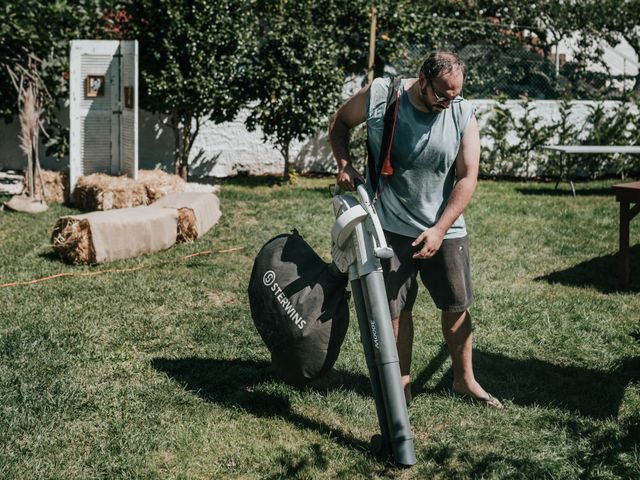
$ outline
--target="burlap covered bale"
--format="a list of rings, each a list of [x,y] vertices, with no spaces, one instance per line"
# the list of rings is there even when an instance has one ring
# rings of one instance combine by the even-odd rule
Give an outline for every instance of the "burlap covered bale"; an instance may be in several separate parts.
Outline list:
[[[41,172],[45,190],[44,198],[47,203],[55,203],[60,204],[69,202],[69,176],[67,171],[56,171],[42,170]],[[36,182],[36,190],[38,195],[42,195],[42,188],[40,182]]]
[[[84,211],[104,211],[114,209],[129,208],[148,204],[149,202],[145,186],[129,177],[123,176],[116,177],[100,173],[96,173],[87,176],[79,177],[74,190],[74,202],[77,207]]]
[[[218,221],[221,215],[219,199],[214,193],[194,192],[184,192],[182,193],[170,193],[151,205],[153,207],[178,209],[179,215],[177,242],[191,242],[203,235],[213,227]]]
[[[80,219],[69,216],[65,216],[58,219],[54,227],[51,240],[53,249],[64,261],[74,264],[96,264],[96,256],[93,244],[90,225],[88,219]]]
[[[175,243],[178,229],[178,211],[174,209],[161,209],[148,206],[139,206],[131,208],[97,211],[85,214],[62,217],[57,222],[52,235],[53,248],[65,261],[78,264],[93,264],[134,257],[144,254],[167,249]]]
[[[138,182],[144,185],[146,190],[149,203],[153,203],[168,193],[181,192],[185,190],[185,181],[179,176],[170,174],[158,169],[152,170],[140,170],[138,173]]]

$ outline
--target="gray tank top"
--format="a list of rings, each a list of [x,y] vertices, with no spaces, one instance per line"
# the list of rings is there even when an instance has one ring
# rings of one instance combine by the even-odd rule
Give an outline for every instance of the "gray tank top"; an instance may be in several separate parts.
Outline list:
[[[470,102],[462,101],[439,113],[422,112],[413,106],[404,91],[407,80],[401,82],[399,113],[392,148],[394,174],[384,188],[376,204],[376,208],[383,228],[392,232],[414,238],[437,222],[446,207],[455,183],[455,160],[465,131],[474,113],[474,107]],[[372,151],[378,162],[384,125],[383,121],[390,78],[378,78],[372,83],[366,110],[368,137]],[[446,233],[445,238],[459,238],[467,234],[464,218],[461,214]]]

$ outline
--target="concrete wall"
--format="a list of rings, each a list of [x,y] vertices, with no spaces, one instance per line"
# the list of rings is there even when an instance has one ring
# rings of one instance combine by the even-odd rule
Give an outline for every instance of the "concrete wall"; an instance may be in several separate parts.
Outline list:
[[[190,157],[190,171],[193,176],[208,176],[223,177],[235,175],[241,172],[255,175],[282,173],[284,162],[281,154],[269,144],[263,142],[261,132],[249,132],[243,125],[248,111],[243,111],[233,121],[218,125],[211,123],[202,124],[199,134],[194,143]],[[172,129],[166,124],[163,118],[141,110],[139,129],[139,168],[144,169],[161,168],[168,171],[172,171],[174,141]],[[296,169],[307,172],[323,172],[333,168],[333,161],[325,130],[303,142],[294,142],[291,147],[290,157],[295,164]],[[18,170],[23,169],[26,161],[19,147],[19,126],[16,119],[13,123],[0,125],[0,170]],[[44,146],[40,153],[41,163],[44,169],[60,170],[68,167],[68,157],[59,162],[51,157],[46,157]]]
[[[190,157],[191,173],[193,177],[208,176],[221,177],[232,176],[242,172],[252,175],[279,174],[283,169],[283,158],[277,150],[263,141],[261,132],[249,132],[243,125],[248,111],[243,111],[233,121],[218,125],[204,122],[194,144]],[[173,131],[157,116],[141,110],[139,130],[139,168],[148,169],[159,167],[172,172],[173,158]],[[326,128],[303,142],[295,142],[291,148],[291,158],[297,170],[303,172],[335,172],[335,165],[328,142]],[[0,124],[0,169],[22,170],[25,160],[19,148],[19,124],[15,121],[9,125]],[[543,124],[559,120],[559,101],[533,101],[536,115],[541,116]],[[578,125],[583,125],[588,114],[590,106],[596,103],[591,101],[572,101],[572,121]],[[472,100],[478,110],[480,126],[484,125],[495,100]],[[68,167],[68,157],[61,162],[45,157],[42,148],[41,161],[44,169],[60,170]],[[502,103],[511,109],[517,119],[525,113],[521,101],[509,100]],[[606,102],[608,108],[615,106],[615,102]],[[518,142],[515,134],[509,141]],[[484,147],[491,147],[484,139]],[[61,118],[69,115],[62,111]]]

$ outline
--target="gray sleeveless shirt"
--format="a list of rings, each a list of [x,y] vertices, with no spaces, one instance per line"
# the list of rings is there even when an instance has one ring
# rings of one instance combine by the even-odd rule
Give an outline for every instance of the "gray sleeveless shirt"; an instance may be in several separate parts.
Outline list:
[[[455,183],[455,161],[465,131],[474,113],[474,106],[466,100],[453,105],[439,113],[423,112],[413,106],[404,90],[407,80],[403,79],[400,89],[400,106],[392,148],[394,174],[384,188],[376,204],[376,208],[384,229],[399,234],[414,238],[437,222],[446,207]],[[368,139],[372,151],[378,162],[384,126],[383,121],[390,78],[377,78],[371,85],[366,111]],[[459,238],[467,234],[464,218],[461,214],[446,233],[445,238]]]

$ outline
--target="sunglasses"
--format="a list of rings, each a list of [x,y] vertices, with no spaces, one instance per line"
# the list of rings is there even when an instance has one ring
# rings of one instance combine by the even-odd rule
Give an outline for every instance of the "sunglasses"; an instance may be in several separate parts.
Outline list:
[[[431,88],[436,99],[436,103],[443,103],[448,102],[452,104],[460,103],[463,99],[462,92],[458,95],[454,97],[448,97],[440,94],[436,91],[434,87],[431,79],[427,77],[427,80]]]

